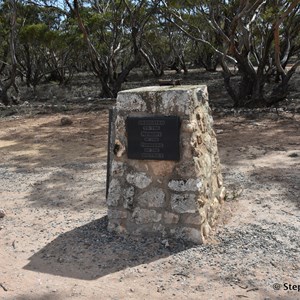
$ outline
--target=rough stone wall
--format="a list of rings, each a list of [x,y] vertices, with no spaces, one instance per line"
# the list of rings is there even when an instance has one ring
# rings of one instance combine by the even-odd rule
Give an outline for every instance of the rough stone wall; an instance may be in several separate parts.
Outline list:
[[[173,236],[197,243],[203,243],[208,236],[218,217],[225,194],[220,169],[216,137],[212,127],[213,122],[208,102],[207,86],[171,86],[167,87],[148,87],[119,92],[117,99],[116,116],[114,124],[114,151],[110,173],[110,180],[107,201],[108,206],[109,230],[137,235],[144,234],[158,234],[164,237]],[[127,140],[125,123],[127,116],[179,116],[181,120],[180,137],[180,161],[151,160],[133,160],[127,158]]]

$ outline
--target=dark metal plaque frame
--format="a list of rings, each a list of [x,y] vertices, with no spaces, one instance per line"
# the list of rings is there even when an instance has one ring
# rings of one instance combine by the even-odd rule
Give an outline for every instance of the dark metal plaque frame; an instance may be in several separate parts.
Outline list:
[[[113,157],[112,154],[114,146],[115,134],[115,130],[113,124],[115,123],[116,117],[116,109],[114,108],[110,108],[109,111],[109,126],[108,135],[107,154],[107,167],[106,186],[106,200],[108,196],[108,195],[111,172],[111,166]]]
[[[180,158],[180,118],[177,116],[162,116],[132,117],[128,116],[126,120],[126,126],[128,142],[128,159],[147,160],[171,160],[178,161]]]

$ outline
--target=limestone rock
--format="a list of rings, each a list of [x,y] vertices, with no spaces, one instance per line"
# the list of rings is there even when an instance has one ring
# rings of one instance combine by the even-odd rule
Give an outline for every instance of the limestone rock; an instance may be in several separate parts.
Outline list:
[[[168,212],[165,212],[164,215],[164,222],[167,224],[177,224],[179,220],[179,216],[176,214]]]
[[[172,194],[171,197],[171,206],[172,210],[178,213],[194,213],[197,211],[198,207],[196,201],[196,196],[193,194]]]
[[[210,232],[211,232],[211,228],[209,224],[207,223],[209,222],[205,222],[201,227],[202,236],[205,238],[206,238],[208,237]]]
[[[226,189],[227,188],[223,187],[222,186],[219,198],[221,203],[224,202],[226,195]]]
[[[195,131],[197,127],[197,124],[195,120],[189,121],[191,120],[184,120],[182,123],[182,131],[184,132],[191,133]]]
[[[161,111],[165,111],[171,114],[179,115],[182,114],[189,115],[190,113],[189,98],[189,94],[185,91],[180,88],[175,88],[172,89],[174,90],[169,90],[167,93],[163,92],[161,94],[162,101],[161,102],[160,109]]]
[[[115,155],[118,157],[123,157],[121,156],[125,153],[126,149],[122,142],[121,141],[117,139],[115,142],[114,149],[114,151],[113,149]]]
[[[133,208],[134,196],[135,193],[134,188],[133,186],[128,187],[130,188],[125,189],[123,194],[124,204],[124,208],[131,209]]]
[[[108,209],[108,218],[111,219],[126,219],[127,217],[127,211],[118,210],[114,209],[110,209],[109,211]]]
[[[182,180],[171,180],[168,184],[168,186],[171,190],[179,192],[194,191],[200,190],[202,183],[200,179],[193,179],[191,178],[186,181]]]
[[[152,182],[151,178],[150,178],[145,174],[147,173],[140,172],[138,173],[131,173],[127,175],[126,179],[128,183],[133,185],[141,189],[143,189],[147,187]]]
[[[119,135],[121,134],[125,134],[125,123],[124,118],[123,118],[119,116],[117,116],[116,119],[115,123],[116,133],[117,131]]]
[[[165,204],[165,194],[161,188],[153,188],[148,191],[144,193],[140,196],[138,201],[141,206],[146,207],[163,207]]]
[[[179,228],[172,231],[174,231],[174,235],[178,238],[184,239],[185,240],[190,241],[197,244],[203,243],[204,241],[200,231],[198,229],[187,227],[182,227],[184,228]]]
[[[158,232],[164,237],[166,235],[166,231],[165,227],[161,224],[159,223],[155,223],[154,225],[153,223],[152,229],[154,232]]]
[[[4,210],[2,209],[0,209],[0,218],[4,218],[6,214]]]
[[[119,180],[115,179],[112,179],[110,183],[108,195],[107,201],[107,205],[110,206],[118,206],[119,201],[121,194],[121,186]]]
[[[122,98],[122,101],[117,101],[117,109],[118,111],[122,110],[127,111],[138,111],[136,112],[146,111],[147,107],[145,102],[142,97],[142,96],[135,93],[123,92],[122,91],[118,93],[118,98]]]
[[[61,125],[64,126],[68,126],[73,124],[73,122],[70,117],[62,117],[60,121]]]
[[[121,176],[119,177],[123,176],[125,169],[126,169],[123,162],[113,161],[112,164],[111,171],[113,176]]]
[[[159,222],[161,220],[162,216],[159,212],[158,214],[155,210],[150,210],[146,209],[136,208],[133,213],[132,216],[133,221],[137,224],[143,224]]]
[[[112,220],[110,220],[107,227],[107,230],[111,232],[117,232],[121,234],[126,234],[127,232],[126,228],[122,225],[114,222]],[[115,221],[117,219],[113,220]]]
[[[199,213],[195,214],[191,214],[187,216],[185,220],[185,224],[198,225],[202,224],[201,223],[201,218],[199,214]]]

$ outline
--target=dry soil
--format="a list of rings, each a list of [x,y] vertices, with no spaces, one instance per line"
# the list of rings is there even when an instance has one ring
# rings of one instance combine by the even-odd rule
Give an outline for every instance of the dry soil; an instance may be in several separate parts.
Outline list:
[[[106,231],[106,208],[105,203],[108,114],[106,109],[94,112],[68,112],[74,124],[62,127],[60,121],[63,115],[58,113],[38,116],[14,116],[0,119],[0,208],[5,210],[6,216],[0,219],[0,299],[10,300],[121,299],[300,299],[300,183],[300,116],[287,113],[241,113],[217,112],[214,116],[224,180],[228,190],[222,217],[212,239],[208,244],[198,246],[170,240],[168,248],[159,238],[136,238],[118,236]]]

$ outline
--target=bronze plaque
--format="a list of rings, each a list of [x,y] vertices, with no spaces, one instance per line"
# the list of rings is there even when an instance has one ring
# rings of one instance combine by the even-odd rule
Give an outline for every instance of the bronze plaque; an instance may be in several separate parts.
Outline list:
[[[180,118],[177,116],[151,116],[147,117],[127,117],[126,124],[128,143],[128,159],[151,160],[173,160],[178,161],[180,158],[179,144],[180,146]]]

